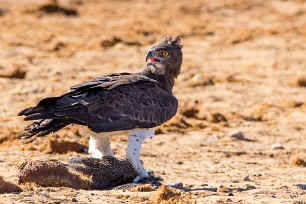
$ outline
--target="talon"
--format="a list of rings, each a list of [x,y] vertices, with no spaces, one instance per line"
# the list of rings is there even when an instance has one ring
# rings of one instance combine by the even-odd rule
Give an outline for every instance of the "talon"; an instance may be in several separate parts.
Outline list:
[[[133,183],[139,183],[139,182],[142,178],[139,176],[137,176],[133,181]]]
[[[140,172],[138,176],[133,180],[133,183],[138,183],[144,180],[145,179],[147,179],[151,177],[149,173],[145,171],[141,171],[143,172]]]
[[[91,136],[89,142],[89,146],[88,153],[92,154],[93,158],[97,158],[100,159],[104,156],[114,156],[112,150],[111,151],[110,141],[109,137],[97,137]]]

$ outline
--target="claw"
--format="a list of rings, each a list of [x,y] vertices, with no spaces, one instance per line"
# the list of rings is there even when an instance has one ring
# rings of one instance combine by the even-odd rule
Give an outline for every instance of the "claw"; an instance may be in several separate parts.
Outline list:
[[[164,180],[160,177],[156,177],[152,174],[154,173],[149,172],[149,177],[143,178],[145,177],[137,176],[133,181],[133,183],[143,183],[150,184],[154,187],[157,188],[163,184],[160,181]]]
[[[139,182],[142,178],[139,176],[137,176],[133,181],[133,183],[139,183]]]

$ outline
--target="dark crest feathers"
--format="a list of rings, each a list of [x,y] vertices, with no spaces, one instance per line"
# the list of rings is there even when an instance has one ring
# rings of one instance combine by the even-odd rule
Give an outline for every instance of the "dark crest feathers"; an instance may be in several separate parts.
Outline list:
[[[171,37],[173,36],[167,36],[163,38],[157,43],[160,44],[166,44],[170,45],[174,47],[177,47],[181,49],[184,46],[180,44],[181,40],[181,36],[178,36],[174,38]]]

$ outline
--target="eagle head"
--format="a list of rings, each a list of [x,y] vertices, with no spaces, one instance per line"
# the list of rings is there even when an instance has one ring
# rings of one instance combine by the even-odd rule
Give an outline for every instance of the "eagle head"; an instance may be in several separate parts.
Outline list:
[[[163,38],[158,42],[150,47],[146,56],[146,61],[148,65],[152,65],[155,67],[162,67],[167,70],[164,70],[176,77],[179,75],[182,63],[183,58],[182,53],[182,47],[183,47],[180,43],[181,37],[179,36],[172,38],[171,36],[167,36]]]

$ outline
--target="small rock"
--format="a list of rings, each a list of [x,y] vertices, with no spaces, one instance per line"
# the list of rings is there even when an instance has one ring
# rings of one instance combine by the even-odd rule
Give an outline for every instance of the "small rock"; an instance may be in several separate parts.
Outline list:
[[[77,10],[73,9],[60,7],[57,3],[50,3],[52,4],[48,4],[42,5],[39,9],[39,11],[41,11],[45,13],[50,14],[62,13],[68,16],[77,16],[78,14]]]
[[[243,179],[243,181],[250,181],[249,174],[247,174]]]
[[[79,201],[75,198],[72,198],[71,201],[73,202],[77,202]]]
[[[4,9],[0,8],[0,16],[3,16],[7,11]]]
[[[272,149],[284,149],[283,145],[279,143],[276,143],[272,145]]]
[[[4,179],[0,174],[0,194],[2,197],[2,194],[8,193],[21,192],[23,191],[19,186],[15,184],[4,180]]]
[[[306,161],[305,161],[302,159],[298,157],[295,157],[291,163],[293,166],[297,166],[306,167]]]
[[[306,190],[306,184],[296,184],[293,186],[296,186],[303,190]]]
[[[292,81],[291,83],[293,86],[300,87],[306,87],[306,76],[302,76],[302,77],[297,78]]]
[[[53,49],[53,51],[58,51],[66,47],[67,45],[65,43],[61,42],[57,42]]]
[[[229,135],[230,137],[238,140],[243,140],[244,138],[244,134],[239,130],[235,130],[229,133]]]
[[[181,182],[177,183],[172,183],[167,186],[169,186],[174,188],[181,189],[183,188],[183,183]]]
[[[204,76],[200,73],[196,74],[191,78],[194,80],[201,80],[203,77]]]
[[[48,195],[48,191],[44,190],[38,193],[43,196],[47,196]]]
[[[219,113],[211,113],[209,120],[210,121],[214,123],[227,122],[227,120],[225,116],[223,114]]]
[[[0,77],[7,78],[23,79],[26,77],[27,72],[20,67],[18,66],[14,68],[10,71],[6,73],[2,73],[1,72]]]
[[[208,142],[206,143],[211,143],[219,141],[218,140],[218,136],[215,134],[211,135],[213,136],[208,137],[206,141]]]
[[[247,183],[245,190],[249,190],[256,189],[256,187],[251,185],[248,185]]]
[[[115,36],[110,39],[106,39],[104,40],[99,44],[103,47],[111,47],[122,41],[121,38],[115,37]]]
[[[234,196],[234,195],[231,191],[230,194],[229,192],[227,196]]]

